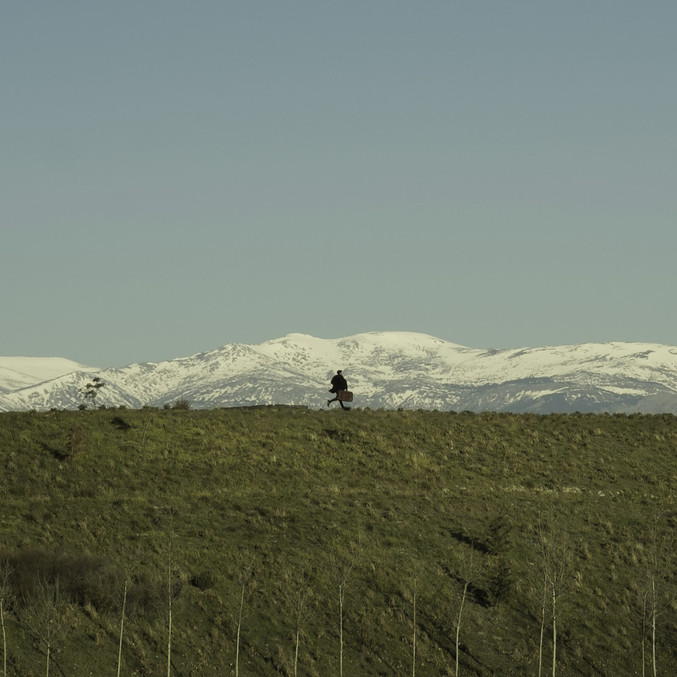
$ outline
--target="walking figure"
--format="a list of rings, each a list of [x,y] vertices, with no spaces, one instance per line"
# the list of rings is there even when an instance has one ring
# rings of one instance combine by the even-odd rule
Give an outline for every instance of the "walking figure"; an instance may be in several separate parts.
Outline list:
[[[335,394],[335,398],[327,400],[327,407],[334,401],[338,401],[342,409],[346,409],[342,400],[342,393],[348,390],[347,380],[342,376],[342,370],[338,370],[336,374],[332,377],[331,382],[332,388],[328,391]]]

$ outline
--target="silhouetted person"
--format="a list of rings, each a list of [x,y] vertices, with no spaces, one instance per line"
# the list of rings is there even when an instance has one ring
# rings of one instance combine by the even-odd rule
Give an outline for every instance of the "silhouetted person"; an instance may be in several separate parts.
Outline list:
[[[332,377],[331,382],[332,388],[328,391],[331,393],[335,393],[335,398],[327,400],[327,406],[329,406],[331,402],[338,401],[342,409],[346,409],[343,403],[340,399],[340,393],[348,389],[347,381],[342,374],[342,370],[338,370],[335,376]]]

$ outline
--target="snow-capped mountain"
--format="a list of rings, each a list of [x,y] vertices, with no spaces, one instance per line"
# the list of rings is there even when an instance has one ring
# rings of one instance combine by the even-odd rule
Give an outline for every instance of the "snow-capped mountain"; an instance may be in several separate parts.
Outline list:
[[[38,383],[56,378],[75,371],[98,370],[64,358],[16,357],[0,357],[0,394],[9,392],[30,386]]]
[[[0,358],[0,411],[76,407],[83,403],[83,387],[96,375],[106,383],[95,398],[98,405],[161,406],[185,397],[196,408],[273,404],[304,405],[315,409],[326,405],[328,382],[337,369],[342,369],[355,396],[354,407],[525,412],[677,412],[677,346],[617,342],[533,348],[490,350],[468,348],[424,334],[405,332],[371,332],[338,339],[321,339],[297,333],[256,345],[230,344],[211,351],[157,363],[136,363],[120,369],[97,369],[66,361],[48,360],[42,373],[37,359],[29,370],[27,358]]]

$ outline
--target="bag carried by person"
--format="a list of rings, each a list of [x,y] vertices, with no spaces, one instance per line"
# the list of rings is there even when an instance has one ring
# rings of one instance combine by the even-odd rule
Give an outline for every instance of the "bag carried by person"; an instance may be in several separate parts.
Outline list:
[[[353,400],[353,394],[351,391],[345,390],[341,390],[343,391],[339,391],[338,396],[339,401],[346,402],[352,402]]]

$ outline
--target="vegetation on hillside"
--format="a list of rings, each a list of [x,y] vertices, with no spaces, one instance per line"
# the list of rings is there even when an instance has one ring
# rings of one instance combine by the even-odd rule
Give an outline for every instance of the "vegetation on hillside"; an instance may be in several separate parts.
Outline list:
[[[0,674],[219,675],[672,675],[677,674],[677,581],[675,566],[677,417],[670,415],[527,415],[408,411],[315,411],[291,406],[191,411],[187,408],[128,410],[123,409],[6,413],[0,415]]]

